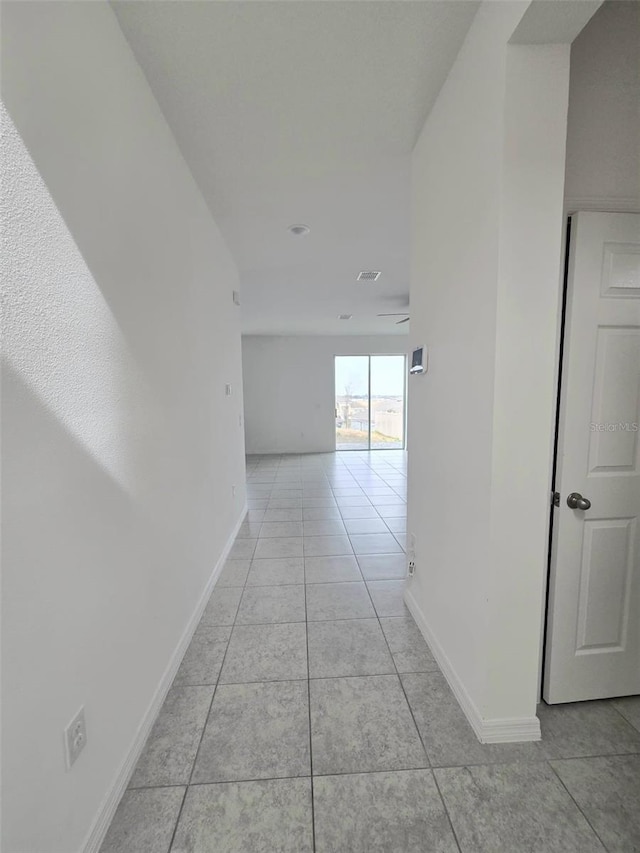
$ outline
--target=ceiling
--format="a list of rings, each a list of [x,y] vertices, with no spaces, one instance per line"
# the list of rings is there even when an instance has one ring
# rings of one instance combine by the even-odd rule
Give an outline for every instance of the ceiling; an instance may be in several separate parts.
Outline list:
[[[462,43],[479,3],[448,0],[295,0],[167,0],[163,2],[113,2],[114,11],[240,269],[243,332],[250,334],[405,334],[409,324],[395,325],[402,317],[377,318],[376,314],[408,311],[409,259],[410,154],[426,117]],[[360,270],[382,270],[376,283],[356,283]],[[305,223],[312,229],[307,236],[294,237],[287,229],[293,223]],[[336,316],[354,314],[347,322]]]

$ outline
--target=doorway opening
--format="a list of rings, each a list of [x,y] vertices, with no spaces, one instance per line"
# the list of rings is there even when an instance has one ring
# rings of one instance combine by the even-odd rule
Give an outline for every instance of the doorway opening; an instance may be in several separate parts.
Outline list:
[[[335,404],[336,450],[360,450],[405,449],[406,399],[406,355],[335,355]]]

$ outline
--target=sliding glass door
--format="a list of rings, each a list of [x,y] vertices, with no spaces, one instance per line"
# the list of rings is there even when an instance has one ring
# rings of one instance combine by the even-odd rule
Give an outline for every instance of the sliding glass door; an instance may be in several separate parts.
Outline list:
[[[371,449],[402,449],[404,445],[405,425],[405,404],[406,360],[404,355],[379,355],[370,357],[370,390],[371,432],[370,445]]]
[[[404,447],[405,427],[405,396],[406,364],[405,355],[335,356],[335,390],[336,450],[400,449]]]
[[[370,408],[369,403],[369,356],[336,356],[335,361],[336,436],[336,450],[364,450],[369,449]]]

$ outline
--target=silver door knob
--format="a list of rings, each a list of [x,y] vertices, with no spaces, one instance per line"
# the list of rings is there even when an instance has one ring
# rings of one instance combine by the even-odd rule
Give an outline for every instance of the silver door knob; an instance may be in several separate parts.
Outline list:
[[[567,498],[567,504],[571,509],[588,510],[591,506],[591,501],[588,499],[583,497],[580,493],[575,492],[570,494]]]

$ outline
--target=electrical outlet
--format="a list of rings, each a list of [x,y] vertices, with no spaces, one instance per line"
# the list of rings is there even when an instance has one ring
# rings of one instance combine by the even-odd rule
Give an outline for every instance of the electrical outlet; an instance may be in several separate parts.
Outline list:
[[[236,495],[236,485],[232,485],[232,497],[235,497]]]
[[[227,396],[231,396],[232,390],[231,386],[230,384],[226,384],[225,387],[225,395]]]
[[[73,719],[65,729],[64,734],[66,765],[68,771],[71,768],[86,745],[87,737],[84,707],[81,707]]]
[[[416,543],[416,537],[414,533],[409,533],[409,544],[407,556],[408,562],[407,574],[410,578],[414,576],[416,568],[416,557],[415,553]]]

